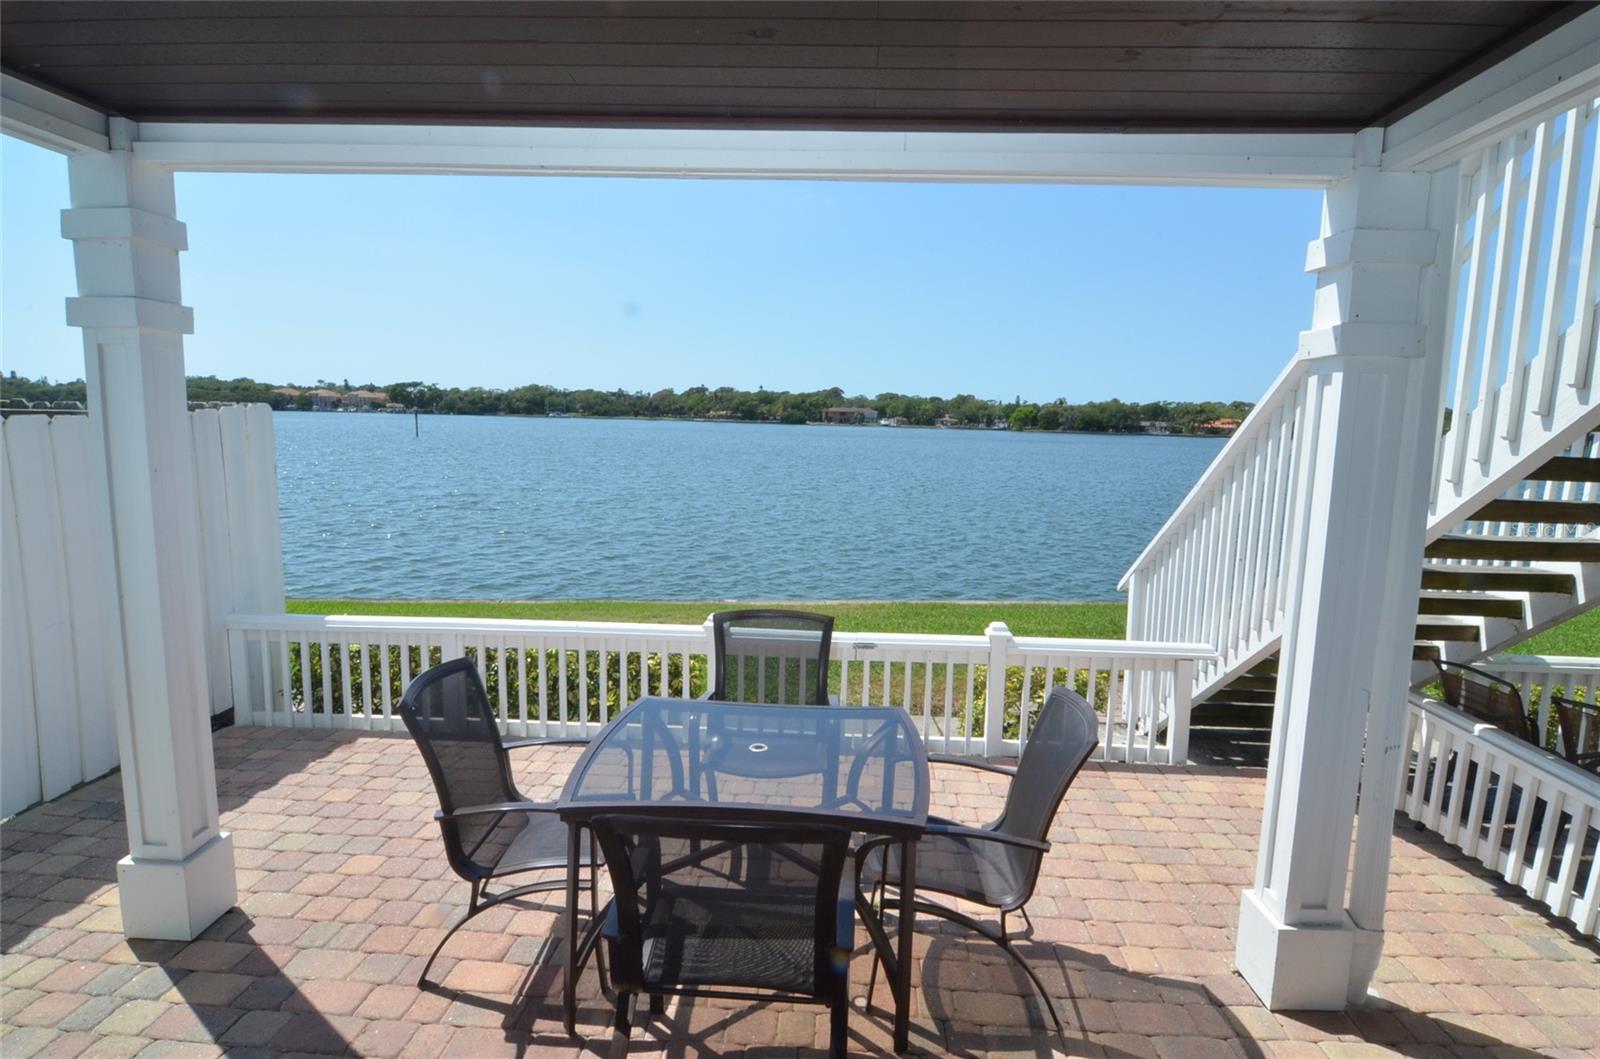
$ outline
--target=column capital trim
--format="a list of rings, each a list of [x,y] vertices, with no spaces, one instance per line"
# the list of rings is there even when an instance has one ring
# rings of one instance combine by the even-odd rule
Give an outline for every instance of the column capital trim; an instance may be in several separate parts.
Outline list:
[[[61,235],[68,240],[100,240],[133,239],[181,251],[188,249],[186,225],[178,220],[134,207],[80,207],[61,210]]]
[[[1423,355],[1427,328],[1420,324],[1386,323],[1352,321],[1300,332],[1297,355],[1310,360],[1338,357],[1386,357],[1419,358]]]
[[[1429,229],[1396,229],[1356,228],[1338,232],[1310,241],[1306,259],[1306,271],[1313,272],[1353,264],[1430,266],[1434,263],[1438,245],[1438,233]]]
[[[179,304],[135,297],[69,297],[66,302],[67,325],[84,328],[126,329],[187,334],[193,334],[193,309]]]

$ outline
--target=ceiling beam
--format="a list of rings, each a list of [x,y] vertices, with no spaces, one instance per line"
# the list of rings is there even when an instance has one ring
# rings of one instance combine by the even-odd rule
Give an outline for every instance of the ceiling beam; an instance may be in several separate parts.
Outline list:
[[[1382,165],[1387,170],[1441,169],[1521,128],[1543,120],[1578,103],[1600,97],[1600,7],[1594,7],[1525,48],[1387,126]]]
[[[1351,172],[1354,136],[1346,133],[1228,134],[913,133],[549,128],[378,125],[142,123],[133,149],[141,160],[184,171],[418,173],[825,179],[901,181],[1056,182],[1321,187]]]
[[[108,118],[106,114],[9,74],[0,74],[0,131],[32,143],[68,154],[96,151],[103,152],[109,149]]]

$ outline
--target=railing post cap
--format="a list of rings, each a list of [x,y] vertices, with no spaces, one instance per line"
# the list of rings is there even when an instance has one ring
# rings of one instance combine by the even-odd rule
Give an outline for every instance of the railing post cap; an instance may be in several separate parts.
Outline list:
[[[1007,637],[1012,636],[1011,631],[1006,623],[1002,621],[995,621],[990,623],[986,628],[985,633],[989,638]]]

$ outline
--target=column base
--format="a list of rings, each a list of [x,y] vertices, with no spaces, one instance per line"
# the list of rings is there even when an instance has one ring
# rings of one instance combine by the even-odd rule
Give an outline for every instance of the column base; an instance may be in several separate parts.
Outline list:
[[[1381,953],[1381,932],[1360,930],[1346,917],[1341,925],[1297,927],[1284,924],[1252,889],[1242,893],[1237,937],[1236,967],[1269,1010],[1342,1010],[1362,997],[1351,997],[1353,972],[1375,962],[1374,952]],[[1360,992],[1363,997],[1369,969],[1363,976]]]
[[[180,862],[125,856],[117,864],[120,907],[124,933],[129,938],[188,941],[194,939],[236,903],[237,894],[231,833],[221,832]]]

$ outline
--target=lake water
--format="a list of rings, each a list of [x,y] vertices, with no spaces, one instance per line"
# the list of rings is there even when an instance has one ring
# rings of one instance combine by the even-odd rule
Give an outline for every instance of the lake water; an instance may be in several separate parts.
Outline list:
[[[1115,582],[1221,447],[1220,439],[653,421],[423,416],[415,438],[411,416],[281,412],[275,415],[286,588],[291,597],[429,598],[866,599],[1100,600],[1121,598]]]

